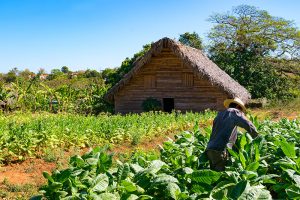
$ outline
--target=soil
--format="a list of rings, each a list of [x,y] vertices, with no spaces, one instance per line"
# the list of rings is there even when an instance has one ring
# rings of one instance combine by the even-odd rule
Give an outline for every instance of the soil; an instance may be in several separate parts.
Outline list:
[[[0,182],[7,181],[11,184],[33,184],[40,185],[44,183],[45,182],[41,172],[45,171],[50,172],[56,168],[56,164],[55,163],[45,162],[44,160],[40,159],[29,159],[21,163],[12,164],[5,166],[0,167]]]

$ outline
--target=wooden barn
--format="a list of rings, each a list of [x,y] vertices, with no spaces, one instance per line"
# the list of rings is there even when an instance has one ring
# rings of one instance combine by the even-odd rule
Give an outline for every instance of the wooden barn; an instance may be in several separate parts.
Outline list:
[[[161,102],[161,109],[168,112],[174,109],[184,111],[202,111],[206,109],[220,110],[224,109],[223,102],[226,98],[231,98],[238,97],[246,102],[250,99],[250,95],[248,91],[205,56],[200,50],[186,46],[169,38],[164,38],[152,44],[151,49],[143,56],[135,62],[131,71],[124,76],[119,82],[110,89],[106,95],[106,99],[115,105],[115,113],[139,113],[144,111],[142,105],[145,100],[150,97]]]

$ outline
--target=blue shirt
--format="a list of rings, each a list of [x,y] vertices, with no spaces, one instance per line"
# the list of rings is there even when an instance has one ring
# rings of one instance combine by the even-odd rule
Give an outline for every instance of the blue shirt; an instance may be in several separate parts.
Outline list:
[[[245,129],[249,132],[252,137],[256,137],[257,135],[257,131],[255,127],[250,121],[246,119],[245,115],[240,110],[233,108],[229,108],[225,110],[220,112],[219,111],[213,123],[213,127],[209,142],[208,141],[207,149],[215,150],[219,151],[223,151],[227,148],[225,147],[231,148],[235,144],[237,137],[237,127],[241,127]]]

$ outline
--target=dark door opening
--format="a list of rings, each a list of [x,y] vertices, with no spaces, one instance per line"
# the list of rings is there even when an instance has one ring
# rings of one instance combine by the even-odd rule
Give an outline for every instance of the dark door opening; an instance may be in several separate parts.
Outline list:
[[[174,98],[163,98],[163,110],[166,112],[170,112],[168,113],[172,112],[173,108],[174,110]]]

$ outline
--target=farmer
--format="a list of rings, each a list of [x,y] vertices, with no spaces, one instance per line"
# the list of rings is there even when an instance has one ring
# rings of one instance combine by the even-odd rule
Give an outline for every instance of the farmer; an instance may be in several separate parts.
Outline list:
[[[237,138],[237,127],[243,128],[247,130],[253,138],[257,137],[258,133],[254,125],[246,118],[244,114],[246,110],[244,103],[238,98],[228,99],[224,101],[225,110],[219,112],[213,122],[213,126],[211,135],[206,149],[206,153],[208,157],[211,169],[217,171],[224,171],[228,155],[226,148],[232,148]]]

